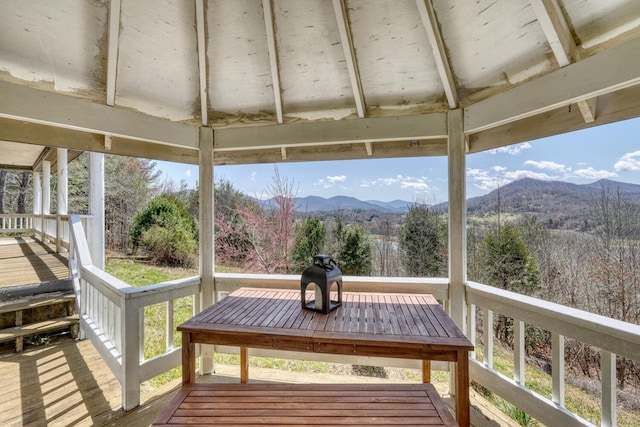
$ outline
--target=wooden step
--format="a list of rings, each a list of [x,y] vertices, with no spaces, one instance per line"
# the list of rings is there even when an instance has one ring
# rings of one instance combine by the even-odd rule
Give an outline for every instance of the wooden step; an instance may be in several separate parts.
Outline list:
[[[18,298],[0,302],[0,314],[14,311],[30,309],[49,305],[74,302],[75,296],[73,293],[65,292],[51,292],[53,293],[42,294]]]
[[[74,314],[74,315],[62,317],[45,321],[7,328],[0,330],[0,342],[3,342],[16,339],[16,352],[21,352],[23,348],[24,337],[33,335],[37,335],[69,328],[73,337],[77,336],[77,326],[79,322],[79,314]]]

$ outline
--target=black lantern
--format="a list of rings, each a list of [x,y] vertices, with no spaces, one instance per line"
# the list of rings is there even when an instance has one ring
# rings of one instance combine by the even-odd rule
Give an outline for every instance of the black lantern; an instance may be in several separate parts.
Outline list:
[[[301,281],[301,296],[302,308],[326,314],[334,310],[342,305],[342,274],[336,263],[330,256],[319,254],[313,257],[313,265],[306,268],[302,274]],[[315,286],[315,299],[308,302],[306,300],[306,292],[308,285],[313,283]],[[334,282],[337,286],[337,300],[331,300],[331,289]]]

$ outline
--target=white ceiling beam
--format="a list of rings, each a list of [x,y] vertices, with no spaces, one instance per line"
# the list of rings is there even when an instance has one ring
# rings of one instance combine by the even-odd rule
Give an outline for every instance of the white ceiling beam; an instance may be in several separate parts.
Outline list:
[[[273,16],[273,11],[272,0],[263,0],[263,12],[267,38],[267,44],[268,48],[274,96],[274,100],[276,111],[277,123],[282,124],[283,122],[283,106],[281,92],[280,82],[279,63],[277,49],[277,44],[275,36],[275,22]]]
[[[417,140],[446,138],[447,132],[446,113],[433,113],[421,115],[346,120],[296,123],[266,126],[258,126],[242,128],[228,128],[214,129],[215,135],[214,152],[303,146],[375,142],[406,140]]]
[[[640,49],[640,39],[635,39],[572,64],[532,81],[525,83],[510,90],[480,101],[465,108],[465,133],[469,134],[492,128],[574,103],[587,100],[611,92],[640,84],[640,61],[636,60]]]
[[[108,39],[107,62],[107,76],[106,99],[106,105],[115,106],[116,89],[117,71],[119,40],[120,22],[121,0],[111,0],[109,3],[109,9],[108,18],[109,22],[108,27]]]
[[[574,41],[568,24],[557,1],[558,0],[529,0],[532,6],[549,44],[560,67],[564,67],[579,59],[578,49]],[[578,101],[578,106],[586,123],[590,123],[595,121],[596,113],[596,98],[589,100]]]
[[[204,0],[195,0],[196,12],[196,29],[198,56],[199,78],[201,109],[201,123],[204,127],[208,125],[208,105],[206,59],[206,36],[205,19]]]
[[[146,115],[138,112],[119,109],[73,97],[39,90],[6,82],[0,81],[0,117],[13,119],[100,134],[178,146],[194,148],[198,148],[198,127],[188,125]]]
[[[431,47],[436,65],[447,99],[450,108],[453,109],[457,108],[459,99],[453,75],[446,53],[431,0],[416,0],[419,14],[426,32],[427,38]]]
[[[339,34],[344,53],[355,102],[356,106],[356,110],[359,118],[364,118],[366,115],[366,106],[359,74],[353,41],[351,34],[344,0],[332,0],[338,26]]]

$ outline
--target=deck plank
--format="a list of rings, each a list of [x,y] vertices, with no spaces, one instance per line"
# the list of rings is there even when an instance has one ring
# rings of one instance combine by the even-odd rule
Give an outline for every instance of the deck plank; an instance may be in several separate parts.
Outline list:
[[[55,253],[55,248],[33,239],[13,238],[2,238],[2,244],[0,244],[0,288],[40,283],[66,279],[69,277],[68,260],[66,255]]]

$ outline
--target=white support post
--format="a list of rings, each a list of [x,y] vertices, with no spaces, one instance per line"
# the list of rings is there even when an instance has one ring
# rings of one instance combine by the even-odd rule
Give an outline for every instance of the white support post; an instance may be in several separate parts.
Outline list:
[[[122,333],[121,353],[122,355],[122,367],[120,380],[122,392],[122,406],[125,411],[132,409],[139,405],[140,401],[140,375],[139,371],[140,361],[140,341],[139,336],[141,316],[141,310],[134,300],[127,300],[126,295],[121,297],[120,306]]]
[[[57,199],[56,232],[56,252],[60,254],[63,248],[62,241],[64,236],[63,227],[63,223],[60,216],[68,214],[68,151],[64,148],[57,148]]]
[[[525,382],[525,328],[524,322],[514,319],[514,378],[515,382],[523,386],[524,386]]]
[[[51,196],[51,165],[50,161],[43,161],[42,166],[43,174],[42,178],[43,182],[42,191],[42,198],[41,223],[42,231],[41,240],[46,243],[47,239],[47,221],[44,216],[50,214]]]
[[[104,270],[105,262],[105,216],[104,212],[105,208],[104,183],[104,153],[90,153],[89,178],[89,213],[92,217],[87,232],[87,239],[89,247],[89,251],[94,265],[99,268]]]
[[[41,214],[42,204],[42,187],[41,172],[33,172],[33,183],[32,181],[33,189],[33,221],[34,235],[40,228],[40,232],[42,231],[41,226],[39,227],[37,221],[38,216]],[[39,235],[42,241],[42,234]]]
[[[465,288],[467,279],[466,236],[466,184],[465,180],[466,172],[466,141],[464,133],[463,112],[462,108],[448,111],[447,118],[448,146],[448,171],[449,217],[448,236],[449,258],[449,310],[450,316],[463,333],[467,334],[466,321],[466,299]],[[454,367],[450,365],[450,393],[454,395],[456,380]]]
[[[214,274],[215,265],[214,258],[214,206],[213,201],[214,197],[213,166],[213,150],[214,138],[213,129],[206,127],[200,127],[199,169],[199,195],[200,215],[199,220],[200,226],[199,247],[200,259],[199,264],[201,281],[200,300],[200,307],[203,309],[213,304],[218,295],[215,289]],[[207,345],[201,345],[201,353],[200,374],[212,373],[214,369],[214,355],[213,346]]]
[[[601,349],[602,393],[601,391],[602,419],[601,425],[604,427],[612,427],[617,425],[617,397],[616,374],[616,355]]]
[[[556,333],[552,332],[552,401],[562,407],[564,407],[565,395],[565,383],[564,378],[565,378],[564,347],[564,336]]]

